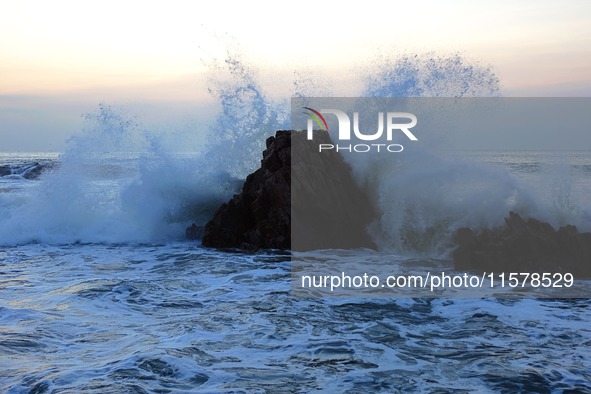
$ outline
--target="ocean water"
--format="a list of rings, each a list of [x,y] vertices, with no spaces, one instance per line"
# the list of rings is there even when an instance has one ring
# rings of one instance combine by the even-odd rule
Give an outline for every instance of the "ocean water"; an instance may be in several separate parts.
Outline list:
[[[192,222],[204,223],[218,206],[239,189],[245,176],[257,167],[266,137],[289,124],[283,104],[267,99],[250,72],[240,61],[227,61],[230,79],[213,87],[222,107],[202,147],[186,152],[181,141],[172,147],[132,118],[122,109],[102,104],[96,114],[88,115],[84,130],[70,139],[65,153],[0,153],[0,391],[8,393],[252,393],[482,392],[591,393],[591,302],[587,299],[539,299],[527,294],[519,298],[299,298],[292,295],[290,254],[269,251],[256,253],[211,250],[184,240],[184,228]],[[421,155],[421,164],[377,179],[362,178],[363,167],[353,168],[358,179],[372,194],[381,211],[381,219],[372,231],[383,258],[400,268],[418,261],[449,265],[449,235],[459,225],[487,226],[501,223],[509,207],[557,225],[573,223],[583,230],[590,231],[591,152],[526,151],[478,152]],[[461,57],[404,58],[368,77],[365,96],[455,95],[495,95],[499,81],[487,68],[463,65]],[[450,182],[446,194],[428,192],[443,177]],[[364,259],[364,251],[347,251],[348,258]],[[327,251],[338,259],[343,251]],[[461,189],[461,200],[452,192]],[[388,210],[388,203],[402,209]]]
[[[73,239],[71,228],[59,233],[39,216],[37,231],[6,238],[8,231],[26,231],[23,226],[14,228],[6,209],[18,210],[40,195],[64,168],[53,154],[3,154],[0,165],[15,173],[0,177],[0,197],[3,205],[2,242],[0,249],[0,391],[9,393],[234,392],[528,392],[591,392],[591,304],[588,299],[569,300],[513,299],[414,299],[298,298],[291,295],[291,256],[279,253],[249,253],[210,250],[165,233],[159,240],[109,240],[109,236],[125,237],[126,233],[89,234],[89,239]],[[104,191],[128,187],[140,173],[138,159],[113,158],[103,167],[88,167],[85,198],[106,208],[115,198]],[[526,184],[534,184],[544,165],[566,154],[557,152],[481,152],[471,157],[484,165],[502,167]],[[574,178],[572,190],[588,190],[591,177],[589,155],[582,152],[567,153]],[[85,227],[98,231],[105,225],[91,213],[85,221],[70,223],[81,238]],[[47,166],[44,175],[34,180],[19,175],[37,163]],[[384,258],[402,265],[417,257],[408,252],[398,255],[384,254]]]

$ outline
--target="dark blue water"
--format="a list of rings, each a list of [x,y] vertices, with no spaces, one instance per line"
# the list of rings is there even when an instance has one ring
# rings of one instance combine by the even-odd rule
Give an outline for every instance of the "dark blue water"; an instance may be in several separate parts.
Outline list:
[[[290,263],[287,255],[222,253],[179,242],[162,245],[31,245],[0,248],[0,391],[11,393],[87,393],[286,392],[568,392],[591,392],[591,303],[587,300],[483,299],[299,299],[290,295]]]

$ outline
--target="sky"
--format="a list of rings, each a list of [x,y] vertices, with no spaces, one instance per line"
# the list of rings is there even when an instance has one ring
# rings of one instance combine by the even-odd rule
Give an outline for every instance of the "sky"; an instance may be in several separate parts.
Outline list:
[[[81,127],[81,114],[91,112],[102,102],[128,105],[161,122],[166,122],[166,117],[199,116],[211,98],[207,91],[208,73],[215,61],[223,61],[228,50],[239,52],[259,73],[263,82],[273,94],[289,96],[290,78],[296,70],[331,80],[340,95],[354,94],[359,85],[358,70],[371,64],[380,55],[395,56],[400,53],[458,53],[492,67],[501,80],[502,93],[507,96],[591,96],[591,3],[587,0],[480,0],[365,1],[359,4],[333,1],[261,2],[218,1],[204,2],[181,0],[155,1],[110,0],[94,1],[54,0],[50,2],[27,0],[16,1],[0,0],[0,151],[62,151],[66,139]]]

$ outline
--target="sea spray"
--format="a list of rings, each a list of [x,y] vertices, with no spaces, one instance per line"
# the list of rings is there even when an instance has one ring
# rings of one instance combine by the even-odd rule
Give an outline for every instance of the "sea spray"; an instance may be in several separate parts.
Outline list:
[[[81,131],[69,139],[66,151],[61,155],[58,168],[54,171],[43,175],[40,183],[19,206],[13,208],[0,228],[2,243],[22,243],[34,241],[54,243],[89,242],[112,242],[143,241],[147,239],[147,232],[136,219],[134,212],[123,209],[121,202],[121,191],[136,178],[138,173],[138,158],[146,152],[148,145],[147,138],[149,134],[136,119],[125,114],[122,109],[100,104],[97,113],[85,115],[85,124]]]
[[[383,249],[431,255],[444,253],[450,247],[449,242],[454,231],[461,227],[483,228],[496,226],[502,223],[504,216],[512,210],[528,213],[535,204],[535,198],[503,169],[487,167],[480,164],[455,157],[437,156],[421,150],[406,150],[403,158],[388,158],[388,164],[382,161],[368,165],[363,171],[356,170],[357,174],[367,171],[374,176],[364,178],[366,190],[370,190],[381,213],[380,217],[370,230],[376,241]]]
[[[170,235],[184,234],[184,229],[189,223],[205,224],[211,217],[214,211],[233,194],[239,190],[246,176],[257,168],[266,138],[279,128],[286,128],[286,111],[281,111],[279,105],[268,99],[256,80],[254,71],[236,55],[229,54],[221,66],[216,63],[210,64],[209,92],[220,105],[219,112],[206,131],[207,138],[197,154],[181,160],[171,152],[169,147],[162,147],[161,138],[149,138],[150,151],[158,157],[157,164],[145,157],[140,159],[140,178],[125,189],[123,195],[124,208],[128,211],[135,212],[144,227],[154,229],[153,237],[162,236],[162,224],[171,227]],[[158,215],[141,215],[150,210],[161,213]]]
[[[500,92],[500,82],[492,67],[481,64],[475,60],[467,58],[458,53],[450,55],[440,55],[432,53],[407,54],[394,57],[388,56],[382,56],[375,61],[364,78],[365,86],[362,96],[375,97],[487,97],[498,96]]]
[[[438,128],[437,116],[443,115],[434,107],[431,119],[421,118],[422,123],[430,123],[429,129],[435,132],[420,137],[420,144],[410,145],[401,155],[370,155],[344,154],[352,167],[357,180],[370,194],[381,215],[371,227],[370,232],[381,249],[424,255],[444,255],[450,250],[452,233],[459,227],[488,228],[500,225],[510,210],[549,221],[555,226],[573,223],[582,228],[589,228],[590,220],[581,218],[581,213],[587,212],[580,197],[575,203],[570,184],[570,175],[550,164],[537,175],[535,182],[525,183],[505,168],[473,160],[461,151],[449,149],[450,143],[444,130]],[[366,85],[363,95],[373,97],[438,97],[442,98],[495,97],[499,96],[499,80],[491,68],[466,59],[458,54],[447,56],[424,54],[381,59],[365,77]],[[547,185],[553,186],[549,191]]]
[[[274,134],[276,130],[289,128],[287,105],[282,106],[268,98],[256,80],[252,69],[236,55],[228,54],[223,66],[215,67],[211,77],[209,91],[219,102],[221,106],[221,111],[211,127],[209,146],[207,150],[215,162],[220,162],[232,175],[243,179],[257,168],[260,160],[260,153],[264,150],[266,138]]]
[[[221,104],[220,112],[207,130],[199,129],[195,133],[207,134],[207,142],[187,153],[193,139],[178,133],[176,143],[171,144],[170,135],[146,128],[137,117],[131,115],[124,108],[101,104],[96,112],[84,115],[84,128],[68,140],[66,151],[61,156],[56,170],[43,176],[40,182],[25,195],[15,195],[2,200],[2,214],[0,218],[0,244],[16,244],[34,242],[56,243],[89,242],[123,243],[132,242],[155,242],[184,238],[184,228],[192,222],[204,224],[219,205],[240,189],[245,176],[256,169],[265,139],[277,129],[286,127],[286,118],[265,95],[255,81],[250,69],[235,58],[228,58],[225,63],[227,68],[211,73],[211,92]]]
[[[45,173],[35,185],[14,193],[5,193],[0,200],[0,244],[12,244],[36,241],[50,243],[93,242],[121,243],[132,242],[156,242],[183,238],[185,227],[191,223],[204,224],[218,206],[239,190],[245,177],[257,168],[265,139],[279,129],[288,128],[287,106],[282,100],[271,100],[257,80],[256,71],[238,56],[231,54],[220,65],[213,67],[210,76],[210,93],[219,103],[219,114],[205,127],[196,127],[191,131],[207,142],[197,145],[188,135],[165,133],[145,126],[125,109],[100,104],[98,111],[86,116],[84,129],[70,140],[57,168]],[[535,181],[526,182],[503,163],[483,163],[440,148],[446,142],[443,137],[420,137],[420,144],[385,162],[352,159],[347,155],[359,183],[369,192],[381,215],[370,231],[383,249],[424,254],[438,254],[447,249],[452,231],[461,225],[479,228],[499,225],[510,209],[548,221],[554,225],[574,223],[582,230],[589,230],[590,212],[584,196],[588,188],[589,171],[585,160],[574,163],[580,167],[558,169],[552,165],[534,168]],[[492,69],[458,55],[444,56],[427,54],[381,59],[361,77],[366,83],[364,90],[352,94],[379,97],[406,97],[415,95],[445,97],[494,96],[499,95],[499,81]],[[314,80],[314,76],[296,71],[291,95],[299,97],[329,93],[333,88]],[[569,180],[575,170],[576,182]]]

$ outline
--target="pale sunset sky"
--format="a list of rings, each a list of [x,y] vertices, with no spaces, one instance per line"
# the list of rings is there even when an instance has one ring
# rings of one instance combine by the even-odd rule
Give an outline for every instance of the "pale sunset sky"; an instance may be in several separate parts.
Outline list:
[[[330,78],[339,95],[354,95],[360,83],[356,70],[369,67],[380,54],[394,57],[398,54],[434,52],[441,54],[458,52],[482,64],[491,66],[500,78],[503,96],[591,96],[591,0],[488,1],[444,0],[339,2],[327,1],[265,2],[214,1],[202,2],[181,0],[147,1],[0,0],[0,151],[61,151],[65,139],[81,127],[81,114],[94,111],[99,102],[123,104],[148,108],[160,107],[163,113],[199,113],[199,106],[210,98],[207,92],[207,70],[214,60],[224,61],[228,47],[237,47],[239,52],[258,73],[271,94],[289,97],[290,78],[296,70]]]

